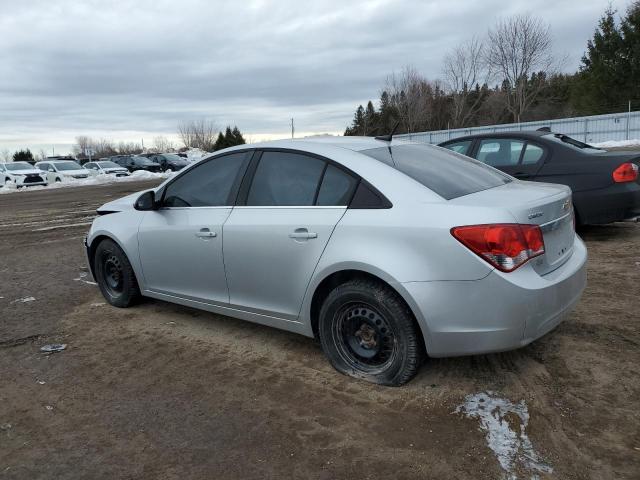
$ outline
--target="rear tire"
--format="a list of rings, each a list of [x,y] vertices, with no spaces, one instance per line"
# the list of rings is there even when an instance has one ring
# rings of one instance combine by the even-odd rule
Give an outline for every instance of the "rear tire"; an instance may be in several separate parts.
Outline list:
[[[121,308],[127,308],[139,300],[141,296],[138,284],[132,267],[124,251],[113,240],[105,239],[100,242],[95,251],[94,258],[94,269],[96,280],[101,291],[106,300],[113,306]]]
[[[398,294],[382,283],[366,279],[348,281],[335,288],[326,298],[320,311],[318,333],[323,350],[334,368],[344,374],[378,384],[390,386],[400,386],[414,377],[425,356],[421,335],[411,312]]]

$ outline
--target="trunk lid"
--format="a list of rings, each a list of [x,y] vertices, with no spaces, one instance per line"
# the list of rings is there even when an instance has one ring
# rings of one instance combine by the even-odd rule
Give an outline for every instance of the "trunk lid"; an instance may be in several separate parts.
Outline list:
[[[454,199],[451,203],[502,208],[507,210],[514,217],[515,223],[535,225],[539,225],[542,231],[545,245],[545,254],[530,260],[537,274],[543,275],[555,270],[568,260],[573,252],[573,246],[575,234],[574,219],[570,188],[562,185],[533,182],[514,181],[508,184]]]

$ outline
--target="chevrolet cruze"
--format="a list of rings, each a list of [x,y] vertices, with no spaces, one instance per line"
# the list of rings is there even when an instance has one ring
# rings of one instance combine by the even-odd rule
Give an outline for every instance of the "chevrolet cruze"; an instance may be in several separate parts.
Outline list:
[[[340,137],[270,142],[229,148],[191,165],[155,189],[102,205],[85,241],[90,268],[107,302],[118,307],[129,307],[143,295],[316,337],[329,360],[339,372],[384,385],[402,385],[414,376],[424,358],[497,352],[524,346],[555,328],[578,301],[586,284],[586,248],[575,232],[570,189],[565,186],[521,181],[474,160],[439,147],[369,138]]]

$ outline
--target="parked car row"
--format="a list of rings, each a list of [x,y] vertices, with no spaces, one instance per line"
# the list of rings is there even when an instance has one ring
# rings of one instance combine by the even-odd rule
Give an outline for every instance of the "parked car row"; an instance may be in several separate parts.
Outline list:
[[[53,157],[32,165],[26,162],[14,162],[0,163],[0,187],[9,184],[14,184],[18,187],[35,186],[41,186],[76,179],[85,179],[91,176],[108,175],[119,177],[129,176],[131,172],[138,171],[160,172],[167,171],[179,171],[191,163],[185,158],[177,154],[167,153],[165,154],[126,155],[118,155],[87,162],[83,165],[66,157]]]

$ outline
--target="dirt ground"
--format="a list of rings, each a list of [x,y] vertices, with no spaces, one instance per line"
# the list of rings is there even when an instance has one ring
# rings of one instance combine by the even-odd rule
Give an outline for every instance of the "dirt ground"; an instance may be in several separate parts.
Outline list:
[[[524,400],[529,416],[525,431],[538,454],[554,471],[538,473],[518,463],[509,474],[516,478],[603,479],[640,479],[640,224],[620,223],[581,231],[590,252],[588,289],[574,313],[554,331],[526,348],[509,353],[428,361],[413,381],[401,388],[378,387],[339,375],[329,366],[316,342],[300,336],[151,299],[126,311],[106,305],[97,288],[87,282],[82,240],[97,205],[150,185],[127,184],[22,192],[0,196],[0,478],[15,479],[256,479],[271,478],[346,479],[351,478],[496,479],[508,476],[489,446],[479,420],[455,412],[469,395],[488,391],[515,404]],[[41,345],[56,342],[68,343],[68,350],[48,356],[39,352]],[[504,419],[517,432],[520,420],[508,414]]]

